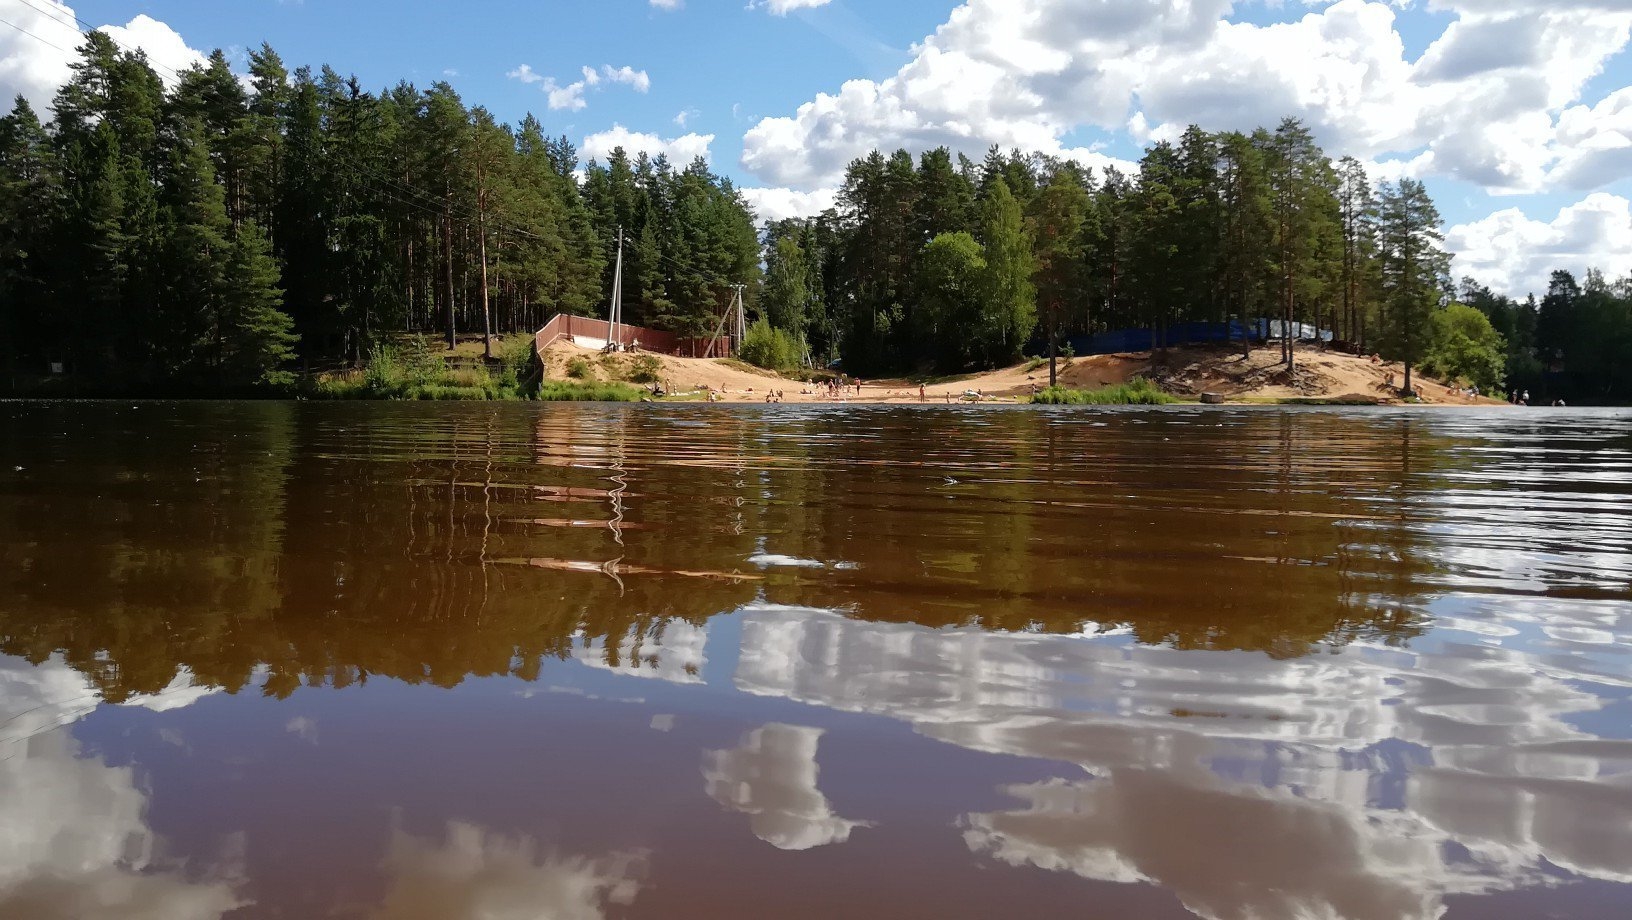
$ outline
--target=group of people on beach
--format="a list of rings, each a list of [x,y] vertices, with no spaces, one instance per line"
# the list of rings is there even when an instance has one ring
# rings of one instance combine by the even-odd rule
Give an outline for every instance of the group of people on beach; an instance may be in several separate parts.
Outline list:
[[[1527,390],[1514,390],[1509,393],[1508,403],[1519,406],[1527,406],[1531,405],[1531,393]],[[1561,398],[1553,400],[1550,406],[1560,408],[1566,407],[1565,401]]]

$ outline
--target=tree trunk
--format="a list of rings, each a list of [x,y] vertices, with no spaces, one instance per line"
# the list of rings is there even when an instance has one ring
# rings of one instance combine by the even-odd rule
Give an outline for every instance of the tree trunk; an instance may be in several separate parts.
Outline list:
[[[478,213],[479,221],[479,249],[481,264],[481,288],[484,329],[484,357],[488,360],[492,360],[492,321],[490,305],[485,226],[485,203]]]
[[[1049,360],[1050,388],[1056,387],[1057,383],[1058,332],[1057,323],[1051,322],[1048,335],[1049,341]]]
[[[444,218],[443,247],[444,251],[447,318],[447,347],[451,352],[456,346],[455,310],[451,224],[451,213]]]

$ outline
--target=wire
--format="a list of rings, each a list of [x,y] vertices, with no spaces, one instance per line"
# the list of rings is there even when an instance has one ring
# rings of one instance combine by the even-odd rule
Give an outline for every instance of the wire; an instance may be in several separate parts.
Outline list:
[[[27,36],[35,39],[51,47],[69,54],[73,53],[72,49],[65,48],[7,20],[0,19],[0,24],[6,25],[19,32]]]
[[[355,161],[346,163],[355,178],[365,176],[379,184],[374,190],[396,203],[419,209],[422,214],[450,220],[456,213],[467,226],[484,224],[512,235],[547,242],[546,238],[490,214],[484,215],[433,197],[428,193],[381,175]],[[723,288],[736,288],[738,284],[659,252],[656,258],[682,273]],[[49,17],[65,13],[85,29],[80,34],[96,30],[89,23],[63,8],[46,9],[38,6],[31,0],[21,0],[25,5]],[[289,135],[279,135],[284,142],[300,144],[305,152],[321,157],[324,152],[317,147],[316,137],[295,142]],[[73,52],[8,21],[0,20],[3,24],[43,43],[67,53]],[[170,68],[148,60],[148,66],[169,74],[179,81],[183,75]],[[129,53],[136,53],[132,49],[102,32],[116,46]],[[63,25],[70,25],[65,20],[53,18]]]

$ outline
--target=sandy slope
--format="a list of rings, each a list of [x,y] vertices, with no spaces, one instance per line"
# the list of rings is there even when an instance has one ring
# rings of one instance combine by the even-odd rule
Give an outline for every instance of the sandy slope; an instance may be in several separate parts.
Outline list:
[[[1203,392],[1222,395],[1233,401],[1353,397],[1389,401],[1397,394],[1388,387],[1388,374],[1393,374],[1396,387],[1403,381],[1403,366],[1313,349],[1299,349],[1297,374],[1287,376],[1277,348],[1257,349],[1245,360],[1238,349],[1184,348],[1157,355],[1146,353],[1099,356],[1060,362],[1059,382],[1062,386],[1088,389],[1125,382],[1139,376],[1149,377],[1180,398],[1199,399]],[[725,402],[764,402],[771,390],[781,391],[785,402],[832,402],[826,388],[790,380],[734,362],[659,356],[665,389],[676,394],[711,391]],[[979,392],[987,401],[1022,402],[1037,388],[1048,386],[1047,364],[1027,370],[1026,365],[939,381],[924,386],[924,400],[937,403],[953,402],[967,392]],[[620,379],[626,356],[616,356],[610,368],[600,353],[560,341],[546,350],[546,365],[550,379],[565,379],[568,361],[578,356],[589,362],[594,380]],[[859,396],[852,388],[839,398],[847,403],[919,403],[919,385],[903,379],[864,381]],[[1445,405],[1500,405],[1496,400],[1466,398],[1437,382],[1418,377],[1413,379],[1426,403]]]

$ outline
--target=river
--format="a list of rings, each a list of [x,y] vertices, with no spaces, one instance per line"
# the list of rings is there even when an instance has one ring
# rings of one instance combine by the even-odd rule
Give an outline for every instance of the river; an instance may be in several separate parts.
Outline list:
[[[0,403],[0,917],[19,920],[777,918],[1621,918],[1632,915],[1632,412],[1578,410],[1105,409],[238,403]]]

